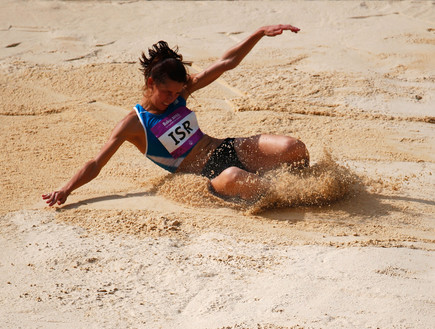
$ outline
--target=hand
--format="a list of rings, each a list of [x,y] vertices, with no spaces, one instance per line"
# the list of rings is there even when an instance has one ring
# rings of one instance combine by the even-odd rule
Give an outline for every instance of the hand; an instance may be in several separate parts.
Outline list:
[[[64,204],[68,196],[69,195],[65,192],[61,190],[59,191],[54,191],[54,192],[42,195],[42,197],[50,207],[57,203],[59,205]]]
[[[264,34],[267,36],[274,36],[282,34],[284,30],[289,30],[295,33],[297,33],[301,30],[300,29],[291,25],[284,25],[280,24],[280,25],[267,26],[263,27]]]

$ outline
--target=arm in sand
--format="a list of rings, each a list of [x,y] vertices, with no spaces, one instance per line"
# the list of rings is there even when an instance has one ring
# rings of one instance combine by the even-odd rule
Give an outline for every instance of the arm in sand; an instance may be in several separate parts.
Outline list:
[[[203,71],[197,74],[192,75],[186,89],[189,94],[208,85],[220,77],[223,73],[236,67],[255,46],[263,36],[267,36],[271,37],[282,34],[284,30],[289,30],[295,33],[299,32],[300,29],[291,25],[275,25],[271,26],[266,26],[262,27],[257,30],[247,38],[224,53],[222,57],[219,60]]]
[[[56,204],[60,205],[64,203],[72,191],[78,188],[96,178],[102,169],[123,143],[127,140],[132,141],[131,131],[135,128],[131,129],[134,122],[132,118],[137,120],[136,116],[128,115],[120,122],[119,122],[112,132],[110,137],[97,155],[91,160],[86,163],[61,189],[42,195],[42,197],[50,207]]]

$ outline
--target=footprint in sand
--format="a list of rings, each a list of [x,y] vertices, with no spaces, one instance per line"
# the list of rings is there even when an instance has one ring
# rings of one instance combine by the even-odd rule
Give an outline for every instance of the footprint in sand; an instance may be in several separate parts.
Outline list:
[[[6,46],[5,48],[11,48],[16,47],[22,43],[20,42],[16,42],[18,43],[13,43]]]
[[[398,12],[392,12],[394,13],[380,14],[371,15],[361,16],[356,16],[348,17],[351,19],[363,19],[375,17],[380,17],[392,15],[397,15],[400,13]]]

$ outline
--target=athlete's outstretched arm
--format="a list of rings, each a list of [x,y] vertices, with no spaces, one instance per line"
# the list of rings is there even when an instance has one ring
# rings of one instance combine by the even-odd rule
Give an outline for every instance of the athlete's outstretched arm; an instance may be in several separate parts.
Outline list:
[[[220,59],[202,72],[193,75],[188,84],[186,90],[188,94],[190,94],[197,90],[206,86],[214,81],[221,76],[224,72],[235,68],[245,57],[259,41],[262,37],[267,36],[271,37],[282,34],[284,30],[288,30],[297,33],[300,29],[291,25],[274,25],[270,26],[265,26],[258,29],[247,38],[238,44],[226,51]]]
[[[101,170],[116,152],[126,139],[126,133],[128,128],[128,124],[126,118],[115,126],[109,139],[96,156],[85,164],[63,187],[50,193],[44,194],[41,196],[49,206],[60,205],[66,201],[71,192],[97,177]]]

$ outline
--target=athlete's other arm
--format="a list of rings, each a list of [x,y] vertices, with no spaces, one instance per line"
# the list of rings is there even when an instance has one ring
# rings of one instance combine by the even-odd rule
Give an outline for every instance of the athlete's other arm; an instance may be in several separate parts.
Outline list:
[[[269,36],[271,37],[282,34],[284,30],[289,30],[295,33],[297,33],[300,29],[291,25],[274,25],[270,26],[265,26],[258,29],[252,34],[244,40],[238,44],[226,51],[220,59],[202,72],[192,75],[187,85],[186,90],[188,96],[195,91],[208,85],[217,79],[226,71],[233,69],[239,64],[258,42],[263,36]]]
[[[109,139],[104,145],[96,156],[85,164],[61,189],[42,195],[42,197],[50,207],[56,204],[60,205],[63,204],[71,193],[73,191],[97,177],[101,170],[124,142],[128,137],[128,126],[130,123],[129,116],[126,116],[123,120],[119,122],[113,130]]]

